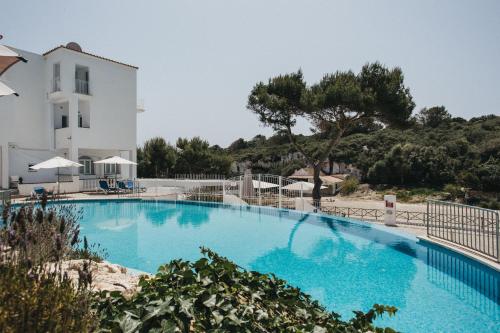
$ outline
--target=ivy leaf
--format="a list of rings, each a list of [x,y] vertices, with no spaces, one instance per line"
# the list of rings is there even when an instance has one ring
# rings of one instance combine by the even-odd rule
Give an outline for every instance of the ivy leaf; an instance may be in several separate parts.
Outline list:
[[[216,304],[216,295],[214,294],[212,294],[207,300],[203,302],[204,305],[209,308],[214,307]]]
[[[158,317],[163,315],[172,311],[170,303],[171,303],[172,297],[167,297],[165,300],[155,307],[146,315],[142,318],[143,323],[144,322],[154,317]]]
[[[314,326],[313,333],[325,333],[327,332],[326,328],[318,326]]]
[[[235,313],[236,313],[236,309],[233,309],[227,316],[227,318],[231,320],[232,322],[238,326],[241,326],[244,322],[237,317]]]
[[[179,299],[180,307],[180,311],[186,315],[191,318],[194,316],[193,311],[193,299]]]
[[[224,317],[224,316],[219,313],[218,311],[215,311],[211,312],[211,313],[215,320],[217,324],[219,324],[223,321]]]
[[[132,333],[137,331],[141,324],[140,320],[133,319],[129,313],[128,313],[118,321],[118,324],[123,333]]]

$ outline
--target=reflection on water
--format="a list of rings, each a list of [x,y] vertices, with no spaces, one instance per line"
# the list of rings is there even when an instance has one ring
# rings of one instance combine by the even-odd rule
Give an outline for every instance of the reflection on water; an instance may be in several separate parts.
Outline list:
[[[362,225],[353,225],[344,221],[335,221],[328,218],[320,219],[303,216],[291,229],[286,247],[274,249],[255,259],[250,265],[252,269],[262,272],[271,272],[284,279],[293,285],[300,286],[324,304],[331,305],[331,310],[335,309],[345,316],[352,317],[351,309],[369,309],[374,303],[395,304],[401,307],[406,305],[406,291],[409,287],[416,272],[416,267],[413,261],[407,260],[401,260],[403,256],[397,257],[393,260],[387,260],[387,248],[375,242],[354,242],[352,236],[359,236],[368,237],[367,233],[372,231],[369,227]],[[316,233],[311,237],[306,235],[317,228],[309,229],[313,225],[322,227],[327,233],[322,232],[318,238]],[[348,312],[339,311],[340,299]],[[406,250],[409,246],[404,246],[404,241],[400,241],[398,247]],[[390,288],[394,283],[394,279],[397,275],[398,288]],[[303,230],[301,235],[301,226],[310,226]]]
[[[420,242],[416,238],[397,234],[385,228],[325,216],[261,207],[224,206],[211,203],[183,203],[143,201],[125,203],[80,203],[84,209],[83,232],[91,241],[101,243],[110,253],[109,260],[139,270],[155,272],[158,266],[173,259],[195,260],[200,257],[199,246],[207,246],[246,268],[266,273],[271,272],[303,290],[328,308],[350,319],[353,309],[367,310],[375,303],[393,305],[399,308],[398,316],[383,323],[407,332],[423,331],[436,332],[496,331],[500,314],[499,297],[499,273],[443,248]]]
[[[430,245],[427,254],[427,265],[428,263],[427,276],[428,280],[435,285],[452,293],[481,311],[493,316],[498,320],[500,315],[498,308],[500,301],[500,279],[499,274],[490,269],[480,266],[467,258],[459,257],[441,249]]]
[[[184,226],[188,225],[198,227],[203,224],[209,221],[210,214],[211,208],[200,206],[193,205],[187,210],[181,210],[180,214],[177,217],[177,222],[180,226]]]

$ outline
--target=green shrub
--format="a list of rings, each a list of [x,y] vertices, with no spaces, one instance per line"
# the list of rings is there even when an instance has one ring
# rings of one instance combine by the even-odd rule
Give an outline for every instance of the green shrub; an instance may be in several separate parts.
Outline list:
[[[464,193],[462,189],[459,185],[452,184],[448,184],[444,186],[443,191],[447,193],[449,195],[449,199],[454,200],[455,200],[458,198],[463,197]]]
[[[359,183],[358,179],[354,177],[348,177],[348,178],[343,181],[345,182],[342,182],[340,191],[342,195],[348,195],[353,193],[358,189]]]
[[[70,279],[65,275],[60,276],[60,272],[41,274],[35,274],[29,271],[24,267],[9,265],[0,265],[0,332],[8,333],[13,332],[86,332],[93,330],[95,325],[95,319],[90,309],[92,300],[90,292],[83,288],[76,288]]]
[[[153,332],[366,332],[395,332],[391,329],[373,328],[372,321],[384,313],[392,315],[397,311],[394,307],[376,305],[366,313],[355,312],[355,317],[349,321],[341,321],[339,315],[328,311],[297,288],[291,287],[284,281],[274,276],[244,270],[228,260],[207,249],[202,249],[202,253],[207,256],[193,263],[179,260],[175,260],[161,267],[155,277],[141,277],[140,284],[141,290],[129,300],[117,292],[100,292],[101,299],[96,309],[100,316],[101,329],[108,331]]]
[[[89,270],[91,262],[87,260],[79,271],[79,279],[74,283],[62,269],[62,261],[71,258],[79,247],[79,229],[78,220],[81,212],[76,211],[73,206],[61,206],[57,208],[46,209],[46,197],[41,203],[41,207],[27,206],[12,210],[8,205],[4,207],[1,220],[3,225],[0,229],[0,332],[86,332],[95,329],[95,318],[91,311],[92,295],[88,288],[93,278]],[[86,243],[80,253],[89,254]]]
[[[412,195],[410,191],[404,190],[402,191],[398,191],[396,195],[397,196],[397,200],[401,202],[410,202],[412,198]]]

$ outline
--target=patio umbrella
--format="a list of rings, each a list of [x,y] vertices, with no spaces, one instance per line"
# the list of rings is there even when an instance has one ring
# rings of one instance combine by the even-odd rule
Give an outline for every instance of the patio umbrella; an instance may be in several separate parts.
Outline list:
[[[117,165],[137,165],[137,163],[128,160],[118,156],[115,156],[94,162],[96,164],[114,164],[115,166],[115,182],[117,179]]]
[[[272,183],[263,181],[255,180],[253,180],[253,187],[257,189],[257,188],[266,189],[278,187],[280,186],[277,184]]]
[[[253,197],[254,195],[254,188],[252,179],[252,175],[251,170],[247,169],[244,174],[242,184],[239,186],[242,186],[242,196],[245,197]]]
[[[26,62],[28,61],[23,57],[14,51],[7,47],[3,45],[0,45],[0,75],[4,73],[6,70],[19,61]]]
[[[31,167],[30,168],[34,170],[45,169],[52,169],[57,168],[57,178],[58,190],[58,194],[60,193],[59,174],[59,169],[62,168],[73,167],[77,167],[84,166],[81,164],[73,161],[57,156],[48,160],[37,164]]]
[[[0,80],[0,97],[3,96],[12,95],[19,96],[19,94],[17,93],[12,89],[2,82]]]
[[[314,186],[314,184],[312,183],[300,181],[298,182],[292,183],[288,185],[283,187],[283,189],[294,191],[299,191],[301,190],[305,192],[309,192],[313,190]],[[321,186],[321,189],[325,189],[326,188],[325,186]]]

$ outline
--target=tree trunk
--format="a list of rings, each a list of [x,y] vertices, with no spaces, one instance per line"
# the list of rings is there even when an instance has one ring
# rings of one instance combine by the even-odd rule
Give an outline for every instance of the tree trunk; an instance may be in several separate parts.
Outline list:
[[[333,173],[333,169],[334,163],[332,155],[331,157],[330,155],[328,159],[329,163],[329,170],[328,175],[332,175]]]
[[[312,194],[313,198],[313,206],[319,209],[321,204],[321,191],[322,181],[320,177],[321,167],[321,163],[320,161],[316,161],[314,165],[314,186]]]

